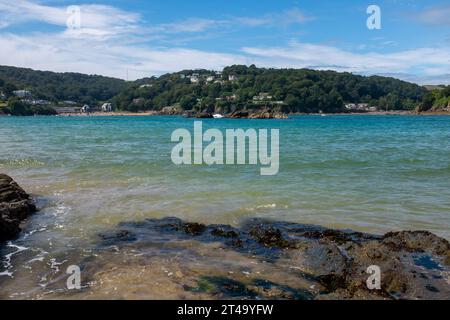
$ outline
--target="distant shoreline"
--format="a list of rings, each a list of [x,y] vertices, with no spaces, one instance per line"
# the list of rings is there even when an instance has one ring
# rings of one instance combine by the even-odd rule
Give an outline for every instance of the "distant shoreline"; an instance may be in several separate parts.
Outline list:
[[[147,112],[141,112],[137,113],[129,112],[101,112],[81,113],[61,113],[55,116],[61,116],[66,117],[75,116],[73,117],[80,116],[152,116],[159,115],[159,113],[154,111],[151,111]]]
[[[364,112],[360,113],[356,112],[348,113],[321,113],[323,114],[315,113],[298,113],[288,114],[288,116],[306,116],[310,115],[325,116],[333,116],[337,115],[342,116],[359,116],[382,115],[400,115],[409,116],[413,115],[422,116],[426,116],[443,115],[450,116],[450,112],[423,112],[419,113],[415,111],[397,111],[386,111]],[[147,112],[140,112],[136,113],[130,112],[93,112],[88,114],[78,113],[80,114],[66,113],[62,113],[55,116],[70,117],[78,117],[99,116],[106,117],[129,116],[183,116],[179,114],[176,115],[162,114],[156,111],[149,111]],[[234,119],[225,117],[224,119]]]
[[[288,117],[293,116],[337,116],[335,115],[344,116],[360,116],[383,115],[421,116],[434,116],[438,115],[445,116],[450,116],[450,112],[442,111],[425,112],[421,112],[402,110],[394,110],[390,111],[359,112],[339,113],[293,113],[287,114]],[[116,112],[102,112],[80,113],[62,113],[55,115],[51,115],[58,117],[83,117],[96,116],[107,117],[130,116],[175,116],[179,117],[184,115],[180,114],[164,114],[158,111],[136,112],[137,113],[122,111]],[[0,117],[7,117],[10,115],[4,114],[0,114]],[[224,117],[224,119],[234,119],[231,117]],[[190,118],[196,118],[195,116]]]

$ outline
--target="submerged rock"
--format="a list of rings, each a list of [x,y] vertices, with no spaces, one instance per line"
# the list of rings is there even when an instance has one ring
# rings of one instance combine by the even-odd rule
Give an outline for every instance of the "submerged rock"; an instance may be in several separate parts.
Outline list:
[[[221,244],[226,252],[232,252],[246,259],[255,259],[265,267],[257,272],[252,272],[252,266],[246,264],[244,273],[242,263],[235,262],[239,271],[226,273],[219,271],[199,277],[196,285],[186,285],[185,290],[210,294],[222,298],[321,299],[450,299],[450,245],[448,241],[426,231],[413,231],[393,232],[382,236],[350,231],[328,229],[318,226],[254,219],[246,221],[241,227],[237,228],[227,225],[207,225],[186,222],[176,218],[150,219],[140,222],[123,222],[118,227],[118,237],[101,237],[105,246],[111,245],[113,240],[115,246],[145,252],[150,248],[166,245],[177,258],[193,250],[200,250],[202,262],[206,267],[209,263],[208,258],[217,263],[217,257],[215,252],[208,253],[208,246]],[[282,278],[296,277],[301,283],[308,282],[308,286],[304,287],[273,282],[270,278],[271,272],[267,273],[265,279],[262,270],[269,268],[277,273],[287,275]],[[370,274],[367,270],[370,266],[378,266],[381,272],[381,289],[371,289],[366,285]],[[176,247],[185,242],[189,249],[182,247],[177,251]],[[223,261],[229,267],[233,265],[233,261]],[[238,276],[243,271],[245,277]]]
[[[105,243],[109,243],[113,244],[118,241],[133,241],[137,240],[136,236],[134,235],[130,232],[126,230],[121,230],[117,231],[111,231],[103,233],[99,233],[98,235],[102,240]]]
[[[258,299],[450,299],[450,266],[448,260],[450,245],[448,241],[425,231],[392,232],[382,236],[345,230],[336,230],[313,225],[307,225],[260,219],[249,219],[237,227],[221,224],[208,225],[169,217],[161,219],[149,219],[141,221],[122,222],[116,227],[99,231],[97,239],[89,248],[74,247],[66,251],[46,255],[39,259],[33,259],[33,252],[29,250],[16,257],[24,263],[18,263],[31,281],[35,281],[37,290],[27,290],[23,297],[34,299],[86,299]],[[68,265],[78,265],[82,271],[82,290],[66,290],[67,275],[66,270]],[[12,278],[0,277],[0,298],[9,298],[17,291],[16,284]],[[375,266],[380,270],[380,289],[370,287],[367,283]]]
[[[0,241],[3,241],[11,239],[17,236],[21,232],[20,223],[24,220],[32,213],[36,211],[35,205],[28,194],[10,177],[4,174],[0,174]]]

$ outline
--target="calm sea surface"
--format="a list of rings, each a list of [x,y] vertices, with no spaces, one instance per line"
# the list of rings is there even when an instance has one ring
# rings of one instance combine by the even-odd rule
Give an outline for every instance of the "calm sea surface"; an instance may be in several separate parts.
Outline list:
[[[68,246],[82,248],[88,245],[99,231],[116,225],[122,221],[137,221],[152,217],[176,216],[186,220],[207,223],[237,224],[245,218],[261,217],[377,233],[405,229],[426,229],[450,240],[450,116],[301,116],[286,120],[252,120],[208,119],[203,121],[203,128],[278,128],[280,132],[280,171],[276,176],[260,176],[259,166],[245,165],[205,166],[174,166],[170,157],[174,144],[170,140],[172,131],[178,128],[193,130],[193,118],[141,117],[0,117],[0,171],[10,175],[26,190],[37,198],[41,211],[31,218],[21,238],[9,245],[33,251],[37,259],[44,253],[64,252]],[[0,269],[8,274],[18,262],[11,256]]]

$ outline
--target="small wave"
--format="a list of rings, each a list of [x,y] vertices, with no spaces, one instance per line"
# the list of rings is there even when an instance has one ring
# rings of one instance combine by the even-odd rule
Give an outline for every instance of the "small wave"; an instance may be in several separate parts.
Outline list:
[[[59,203],[56,207],[53,213],[53,214],[55,217],[58,216],[65,215],[70,209],[71,208],[61,203]]]
[[[40,257],[36,257],[28,261],[27,264],[29,264],[37,261],[42,262],[44,261],[44,256],[38,256]]]
[[[276,204],[266,204],[262,205],[258,205],[253,207],[246,208],[247,211],[254,211],[260,209],[271,209],[276,208]]]
[[[41,161],[34,159],[26,158],[22,158],[24,159],[17,159],[2,161],[0,161],[0,167],[23,168],[26,167],[33,167],[35,168],[45,166],[45,163]]]
[[[60,262],[56,261],[56,259],[55,258],[51,258],[50,261],[50,268],[54,270],[55,272],[55,273],[60,271],[59,266],[64,264],[68,260],[64,260]]]
[[[42,227],[35,229],[32,230],[24,234],[23,239],[26,239],[34,234],[38,232],[42,232],[47,230],[47,226],[42,226]]]
[[[32,268],[29,265],[35,262],[43,262],[45,258],[49,253],[46,251],[40,248],[39,247],[38,251],[40,251],[35,257],[25,263],[26,266],[30,268]]]
[[[267,208],[276,208],[276,204],[265,204],[267,205],[262,205],[256,206],[256,209]]]
[[[62,201],[58,200],[51,200],[47,202],[45,206],[41,208],[41,212],[45,212],[46,215],[54,217],[62,217],[66,215],[71,209],[71,207],[66,205]]]
[[[401,173],[403,173],[409,176],[439,176],[446,175],[450,174],[450,166],[442,167],[428,167],[420,168],[405,170]]]
[[[11,261],[13,256],[29,249],[29,248],[13,244],[12,242],[8,242],[7,247],[18,249],[15,251],[5,255],[3,261],[3,266],[5,269],[5,271],[1,272],[0,275],[12,277],[14,273],[12,273],[7,270],[11,270],[12,265]]]
[[[272,203],[270,204],[265,204],[259,205],[252,207],[246,208],[247,211],[253,211],[263,209],[274,209],[278,207],[276,203]],[[288,206],[286,205],[285,205],[281,207],[286,208],[288,208]]]

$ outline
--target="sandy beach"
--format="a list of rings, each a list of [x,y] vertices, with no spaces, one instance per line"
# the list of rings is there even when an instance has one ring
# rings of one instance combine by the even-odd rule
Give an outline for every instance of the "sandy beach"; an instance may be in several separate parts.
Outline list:
[[[139,112],[135,113],[131,112],[125,112],[119,111],[117,112],[101,112],[81,113],[61,113],[57,115],[60,116],[64,116],[68,117],[73,116],[149,116],[156,115],[160,114],[156,111]]]
[[[377,112],[354,113],[334,113],[312,114],[297,113],[293,114],[288,114],[288,116],[320,115],[325,116],[330,116],[334,115],[343,116],[357,116],[390,115],[399,115],[404,116],[419,115],[423,116],[450,115],[450,112],[441,111],[439,112],[424,112],[418,113],[415,111],[375,111]],[[80,113],[61,113],[56,116],[69,117],[82,117],[93,116],[97,117],[99,116],[106,117],[129,116],[174,116],[172,115],[164,115],[157,111],[137,112],[137,113],[121,111],[115,112],[102,112]],[[180,114],[175,116],[181,116]]]

